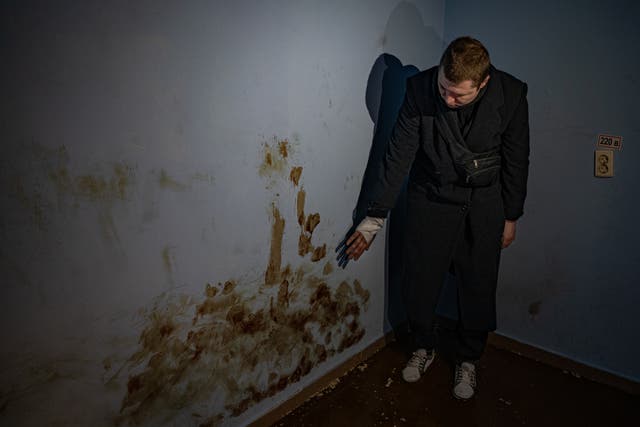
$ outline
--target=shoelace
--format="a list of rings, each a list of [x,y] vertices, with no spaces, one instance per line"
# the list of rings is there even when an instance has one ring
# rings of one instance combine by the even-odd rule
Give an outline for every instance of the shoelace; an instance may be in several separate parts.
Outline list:
[[[476,386],[475,370],[465,365],[460,365],[456,371],[456,383],[463,382],[469,383],[472,387]]]
[[[428,352],[425,354],[420,353],[416,351],[417,352],[413,352],[411,357],[407,364],[408,367],[412,367],[417,368],[421,370],[423,370],[427,360],[430,356]]]

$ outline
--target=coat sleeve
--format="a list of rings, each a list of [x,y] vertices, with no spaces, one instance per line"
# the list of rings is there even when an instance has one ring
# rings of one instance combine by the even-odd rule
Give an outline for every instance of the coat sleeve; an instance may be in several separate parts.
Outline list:
[[[514,221],[523,215],[523,209],[527,191],[527,186],[530,148],[529,143],[529,124],[527,96],[527,87],[525,83],[519,101],[503,135],[501,148],[502,156],[501,183],[505,218]]]
[[[407,90],[398,117],[387,145],[386,151],[377,173],[375,189],[367,210],[367,216],[382,218],[386,217],[389,210],[393,208],[405,178],[411,167],[419,145],[419,137],[420,115],[410,79],[407,83]]]

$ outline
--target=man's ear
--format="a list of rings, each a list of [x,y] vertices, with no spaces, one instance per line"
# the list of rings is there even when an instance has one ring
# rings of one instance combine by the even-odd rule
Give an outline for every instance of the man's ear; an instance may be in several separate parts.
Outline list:
[[[490,76],[491,75],[487,75],[486,77],[480,85],[479,88],[480,89],[484,88],[487,84],[489,80]]]

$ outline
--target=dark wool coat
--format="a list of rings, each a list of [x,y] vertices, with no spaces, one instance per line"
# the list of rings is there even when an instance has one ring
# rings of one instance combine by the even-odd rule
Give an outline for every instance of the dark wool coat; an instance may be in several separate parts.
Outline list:
[[[461,320],[466,329],[495,330],[495,296],[504,219],[515,220],[522,216],[528,175],[529,139],[527,85],[514,77],[491,66],[489,80],[482,98],[478,99],[474,118],[465,141],[470,150],[477,153],[498,149],[501,156],[501,168],[491,185],[480,188],[465,187],[456,172],[446,141],[440,136],[435,122],[436,104],[440,100],[435,83],[438,67],[434,67],[408,79],[406,95],[377,178],[377,186],[366,213],[370,216],[385,217],[394,204],[405,178],[409,172],[407,217],[404,258],[405,272],[405,301],[411,328],[429,334],[440,289],[447,271],[453,268],[461,280],[458,291]]]

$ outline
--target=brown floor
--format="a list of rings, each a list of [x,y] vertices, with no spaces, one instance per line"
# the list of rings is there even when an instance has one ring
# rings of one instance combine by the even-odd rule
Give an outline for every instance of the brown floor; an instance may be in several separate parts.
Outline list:
[[[525,425],[532,426],[613,426],[618,427],[640,425],[640,397],[584,379],[507,351],[488,346],[480,363],[477,395],[468,402],[457,401],[451,394],[453,370],[446,357],[438,355],[427,373],[416,383],[403,383],[400,372],[407,358],[404,344],[394,342],[338,380],[330,387],[279,421],[273,426],[329,426],[333,427],[386,426],[490,426],[509,427]]]

